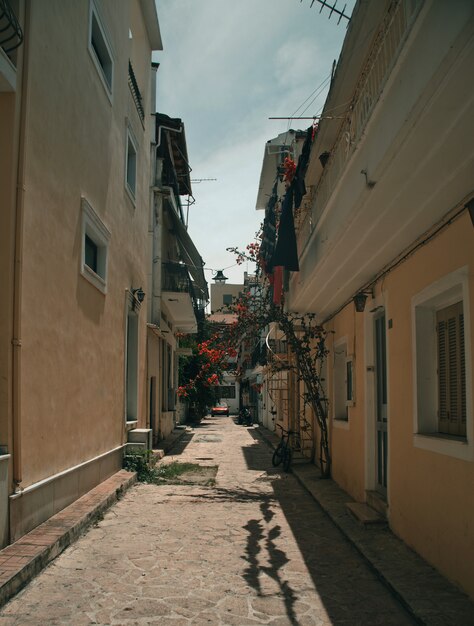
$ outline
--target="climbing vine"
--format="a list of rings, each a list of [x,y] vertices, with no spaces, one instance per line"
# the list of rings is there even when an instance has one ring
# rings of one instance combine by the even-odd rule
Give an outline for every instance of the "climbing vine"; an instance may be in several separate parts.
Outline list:
[[[304,383],[303,399],[305,404],[311,406],[313,418],[318,425],[319,435],[319,445],[312,448],[311,454],[313,462],[317,455],[323,478],[330,476],[331,462],[328,439],[327,410],[327,400],[324,392],[321,375],[322,365],[328,353],[325,343],[326,333],[325,329],[317,323],[315,314],[311,313],[302,314],[285,310],[284,302],[274,301],[273,288],[268,279],[258,269],[256,281],[241,294],[228,309],[235,314],[235,323],[224,325],[206,341],[199,344],[198,351],[203,360],[200,370],[177,390],[181,396],[187,397],[198,384],[210,385],[218,384],[223,372],[229,369],[229,364],[242,348],[244,344],[248,346],[264,346],[266,336],[271,325],[276,325],[285,336],[291,357],[283,365],[267,359],[267,368],[284,368],[294,371],[298,380]],[[259,261],[259,243],[248,245],[246,250],[242,252],[235,248],[230,249],[241,260]]]

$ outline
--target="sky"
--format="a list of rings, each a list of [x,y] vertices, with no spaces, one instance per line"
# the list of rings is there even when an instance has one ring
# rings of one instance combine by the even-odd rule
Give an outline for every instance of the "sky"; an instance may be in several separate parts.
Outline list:
[[[235,255],[225,250],[229,247],[243,248],[254,239],[265,214],[255,209],[259,180],[266,142],[289,129],[305,129],[311,125],[311,120],[268,120],[272,116],[315,115],[320,114],[325,98],[333,61],[338,57],[346,31],[347,20],[332,16],[315,1],[312,8],[310,0],[155,0],[163,43],[163,51],[154,54],[153,60],[160,62],[157,78],[157,111],[184,121],[192,180],[211,178],[217,180],[192,183],[195,202],[189,209],[188,231],[204,261],[206,280],[211,283],[216,270],[223,270],[230,283],[243,283],[243,271],[254,272],[253,264],[236,265]],[[347,1],[346,13],[350,14],[355,0],[338,1],[337,8],[341,9]]]

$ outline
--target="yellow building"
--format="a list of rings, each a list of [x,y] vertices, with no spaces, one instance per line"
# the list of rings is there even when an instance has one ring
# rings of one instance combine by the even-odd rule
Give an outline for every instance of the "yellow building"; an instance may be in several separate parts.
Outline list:
[[[291,273],[285,303],[291,311],[313,312],[329,332],[327,378],[332,476],[355,500],[366,503],[386,516],[392,531],[454,582],[474,597],[474,560],[465,556],[474,553],[474,435],[473,397],[474,245],[474,90],[471,78],[474,53],[474,4],[468,0],[453,3],[401,0],[386,3],[373,0],[356,4],[315,138],[305,179],[307,192],[296,219],[299,271]]]
[[[148,258],[146,253],[150,195],[150,147],[154,140],[151,52],[162,47],[154,0],[106,0],[29,2],[21,0],[12,3],[24,40],[10,53],[2,42],[0,70],[0,278],[3,297],[0,312],[0,546],[21,536],[119,469],[129,430],[146,426],[146,312],[142,304],[146,288]]]

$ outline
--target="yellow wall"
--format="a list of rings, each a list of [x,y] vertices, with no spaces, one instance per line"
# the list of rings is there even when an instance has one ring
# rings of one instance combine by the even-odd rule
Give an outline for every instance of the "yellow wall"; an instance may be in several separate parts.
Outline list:
[[[474,352],[472,328],[474,320],[474,228],[466,210],[463,215],[378,282],[375,288],[376,303],[384,302],[386,319],[392,325],[387,330],[389,468],[388,473],[388,517],[393,531],[444,574],[474,596],[474,560],[465,556],[474,553],[474,460],[463,460],[415,446],[414,429],[415,388],[414,381],[414,333],[412,321],[412,298],[434,282],[465,266],[469,267],[469,283],[471,339],[471,356]],[[330,334],[328,344],[332,353],[328,356],[332,468],[333,479],[357,501],[366,501],[365,489],[374,490],[369,470],[374,450],[370,446],[372,411],[366,392],[368,378],[374,375],[365,367],[372,364],[364,362],[368,342],[373,339],[366,334],[368,319],[372,324],[373,301],[368,297],[365,313],[355,313],[353,303],[348,304],[326,327],[335,333]],[[354,340],[356,398],[355,405],[349,408],[349,418],[347,424],[332,420],[334,409],[334,374],[332,370],[334,344],[343,337],[347,338],[348,355]]]
[[[364,456],[360,453],[364,448],[365,427],[364,374],[365,368],[363,344],[363,317],[356,313],[352,302],[327,326],[327,330],[333,331],[328,334],[328,347],[330,351],[328,357],[328,365],[329,418],[330,443],[332,454],[332,476],[344,490],[348,491],[355,499],[361,501],[365,500]],[[334,377],[332,373],[334,358],[334,346],[343,339],[347,339],[347,355],[354,356],[355,376],[355,405],[348,408],[348,422],[334,419]]]
[[[121,445],[126,440],[124,412],[124,367],[127,289],[146,285],[146,245],[149,193],[149,133],[144,131],[130,102],[131,96],[124,76],[128,76],[128,50],[119,44],[128,33],[128,3],[100,2],[99,6],[112,42],[115,82],[111,105],[87,48],[89,15],[89,2],[67,4],[57,1],[45,6],[31,3],[29,108],[27,114],[27,130],[24,223],[24,252],[22,320],[22,370],[21,374],[23,487],[33,483]],[[81,196],[85,197],[111,233],[106,296],[80,275],[81,239]],[[139,142],[137,192],[135,207],[125,190],[124,181],[127,116]],[[145,425],[146,405],[145,358],[146,312],[143,306],[139,318],[139,426]],[[75,23],[73,30],[64,26]]]
[[[385,278],[384,288],[388,292],[389,316],[393,321],[393,327],[387,334],[390,363],[389,377],[390,399],[389,435],[390,441],[390,522],[394,531],[432,563],[465,588],[474,597],[474,560],[465,556],[474,553],[474,462],[461,460],[445,455],[417,448],[413,444],[413,379],[411,298],[429,284],[465,265],[469,265],[471,326],[473,326],[474,296],[474,228],[466,211],[464,215]],[[474,353],[471,334],[471,355]],[[468,414],[468,421],[474,417]]]

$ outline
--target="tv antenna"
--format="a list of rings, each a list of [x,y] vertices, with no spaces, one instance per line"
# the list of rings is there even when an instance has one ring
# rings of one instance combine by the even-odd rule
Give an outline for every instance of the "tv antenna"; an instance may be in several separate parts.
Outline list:
[[[330,19],[333,13],[339,15],[339,19],[337,23],[338,25],[343,17],[349,21],[350,21],[350,16],[346,15],[344,11],[345,11],[347,4],[340,10],[336,8],[337,2],[339,0],[334,0],[334,4],[329,4],[326,0],[311,0],[310,8],[312,8],[315,1],[317,1],[321,6],[319,13],[321,13],[324,7],[330,9],[330,13],[329,14],[328,19]],[[304,0],[300,0],[301,3]]]

